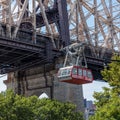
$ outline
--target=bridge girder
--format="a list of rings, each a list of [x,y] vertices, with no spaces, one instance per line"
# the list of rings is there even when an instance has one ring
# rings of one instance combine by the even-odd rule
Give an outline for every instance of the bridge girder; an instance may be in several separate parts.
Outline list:
[[[119,53],[120,43],[120,24],[119,19],[120,12],[119,8],[120,4],[118,0],[102,0],[101,2],[97,0],[92,1],[74,0],[29,0],[31,1],[25,0],[14,0],[14,2],[5,0],[1,0],[0,5],[1,6],[0,11],[1,16],[0,19],[0,49],[4,52],[1,52],[1,61],[2,59],[1,65],[5,68],[3,64],[5,60],[8,62],[7,57],[13,61],[12,57],[19,58],[16,52],[20,53],[21,57],[23,57],[27,54],[35,53],[40,57],[29,57],[24,60],[17,62],[24,66],[25,61],[29,59],[33,60],[38,59],[45,60],[47,58],[48,62],[49,61],[62,54],[59,50],[66,46],[75,42],[79,42],[84,41],[89,44],[88,46],[91,50],[91,54],[88,56],[97,59],[95,58],[104,59],[107,47],[112,53],[117,49]],[[29,48],[34,48],[34,50]],[[50,50],[50,55],[49,53]],[[45,59],[44,58],[45,55]]]

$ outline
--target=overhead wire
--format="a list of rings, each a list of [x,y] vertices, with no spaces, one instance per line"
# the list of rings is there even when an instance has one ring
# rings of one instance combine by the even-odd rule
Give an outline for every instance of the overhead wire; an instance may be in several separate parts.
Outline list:
[[[25,58],[29,57],[38,53],[32,53],[30,54],[26,54],[22,56],[18,57],[14,59],[12,59],[8,61],[3,63],[4,64],[11,64],[15,62],[15,61],[22,60]]]
[[[40,63],[38,62],[42,62],[38,59],[37,60],[23,65],[23,67],[21,64],[21,68],[19,65],[19,68],[17,67],[12,68],[14,69],[19,70],[27,68],[34,65],[35,64]],[[19,56],[19,60],[18,61],[22,60],[36,54],[37,53],[34,53],[30,54],[26,54],[26,56],[20,57]],[[9,62],[5,63],[4,64],[8,65],[9,63],[9,65],[16,62],[15,60],[13,61],[12,59],[11,62],[7,63]],[[16,59],[18,59],[17,57]],[[45,61],[44,59],[43,61]],[[16,68],[17,68],[18,69],[16,69]]]
[[[3,62],[0,66],[3,67],[2,65],[10,65],[10,64],[15,63],[17,62],[15,61],[19,61],[22,60],[31,56],[34,56],[35,54],[38,55],[36,54],[40,55],[42,53],[35,53],[31,52],[33,53],[29,53],[22,56],[18,57],[14,59],[12,59],[6,62]],[[9,51],[12,52],[14,50]],[[31,65],[32,65],[32,64],[31,63]]]
[[[42,59],[44,60],[39,61],[41,60],[37,60],[33,62],[27,63],[29,64],[24,64],[22,67],[22,65],[18,67],[15,68],[14,71],[16,70],[20,71],[18,70],[25,70],[29,68],[37,65],[44,62],[44,63],[47,62],[47,59]],[[10,72],[12,72],[11,70]]]

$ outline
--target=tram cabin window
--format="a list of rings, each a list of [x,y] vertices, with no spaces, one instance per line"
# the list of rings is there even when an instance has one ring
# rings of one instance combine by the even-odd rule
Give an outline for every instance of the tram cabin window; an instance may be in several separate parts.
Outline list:
[[[68,69],[68,75],[72,74],[71,73],[71,69]]]
[[[87,76],[86,71],[84,68],[83,72],[83,76]]]
[[[77,75],[77,68],[73,68],[72,70],[72,74],[75,75]]]
[[[67,69],[62,69],[60,72],[60,76],[69,76],[71,73],[71,69],[69,68],[65,68]]]
[[[80,67],[78,70],[78,75],[82,76],[82,69]]]
[[[66,76],[67,74],[67,69],[63,69],[62,72],[62,76]]]
[[[89,70],[88,72],[88,78],[91,78],[92,80],[92,74]]]

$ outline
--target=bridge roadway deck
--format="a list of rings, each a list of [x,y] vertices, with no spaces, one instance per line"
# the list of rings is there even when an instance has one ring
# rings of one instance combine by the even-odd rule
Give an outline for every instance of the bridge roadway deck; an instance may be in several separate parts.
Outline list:
[[[44,64],[50,62],[55,57],[57,57],[57,55],[62,54],[56,50],[52,48],[52,44],[50,38],[42,35],[37,35],[36,45],[32,40],[32,32],[28,31],[25,31],[19,30],[17,37],[17,39],[12,39],[8,38],[5,36],[0,36],[0,65],[1,73],[6,73],[17,70],[24,69],[35,66],[36,65]]]

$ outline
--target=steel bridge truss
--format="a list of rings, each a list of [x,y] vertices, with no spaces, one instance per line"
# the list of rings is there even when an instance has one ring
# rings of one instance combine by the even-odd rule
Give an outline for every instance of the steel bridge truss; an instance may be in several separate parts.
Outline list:
[[[59,0],[0,0],[0,65],[1,73],[6,73],[17,70],[22,69],[36,65],[50,62],[61,54],[60,50],[64,47],[68,46],[70,44],[80,42],[84,42],[88,45],[86,53],[87,58],[88,62],[92,63],[92,60],[99,62],[100,60],[102,61],[106,58],[111,56],[111,52],[114,52],[115,50],[120,51],[120,1],[118,0]]]

